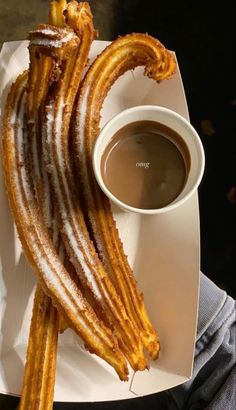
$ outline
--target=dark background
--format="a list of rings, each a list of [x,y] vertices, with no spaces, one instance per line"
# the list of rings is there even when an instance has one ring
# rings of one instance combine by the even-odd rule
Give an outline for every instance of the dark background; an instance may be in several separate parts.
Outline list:
[[[236,254],[235,229],[236,191],[235,170],[236,157],[235,146],[235,120],[236,116],[235,75],[235,7],[233,1],[216,2],[196,1],[167,1],[96,0],[90,1],[95,21],[95,27],[99,29],[101,39],[111,40],[120,35],[134,31],[139,32],[146,32],[158,38],[168,48],[176,51],[186,93],[191,121],[201,137],[205,149],[206,159],[205,174],[199,190],[201,230],[201,267],[203,272],[232,296],[236,297],[235,280]],[[38,22],[47,21],[48,0],[8,0],[4,3],[0,0],[0,43],[5,41],[25,39],[29,30],[34,28]],[[143,400],[135,400],[118,404],[94,405],[64,405],[62,409],[102,409],[152,409],[156,402],[156,395]],[[0,409],[14,409],[18,401],[14,398],[6,400],[0,396]],[[166,405],[159,403],[159,409],[164,409]],[[62,407],[55,404],[56,410]]]

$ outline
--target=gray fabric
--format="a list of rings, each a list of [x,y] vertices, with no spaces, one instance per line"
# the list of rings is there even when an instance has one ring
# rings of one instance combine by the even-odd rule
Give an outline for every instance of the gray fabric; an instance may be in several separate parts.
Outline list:
[[[193,378],[186,383],[169,391],[169,393],[175,403],[174,407],[178,409],[199,410],[205,409],[212,410],[230,410],[236,408],[235,397],[235,303],[233,299],[227,295],[205,276],[201,273],[200,288],[199,311],[197,337],[194,364]]]

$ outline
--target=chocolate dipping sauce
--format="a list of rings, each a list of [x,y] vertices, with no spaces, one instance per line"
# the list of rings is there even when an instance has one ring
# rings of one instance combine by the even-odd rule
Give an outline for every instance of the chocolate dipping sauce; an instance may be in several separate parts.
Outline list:
[[[163,207],[172,202],[181,192],[186,182],[190,166],[190,155],[186,144],[179,134],[168,127],[153,121],[138,121],[127,125],[118,131],[113,137],[107,146],[102,156],[101,165],[101,172],[104,183],[111,193],[117,198],[126,204],[136,208],[145,209],[154,209]]]

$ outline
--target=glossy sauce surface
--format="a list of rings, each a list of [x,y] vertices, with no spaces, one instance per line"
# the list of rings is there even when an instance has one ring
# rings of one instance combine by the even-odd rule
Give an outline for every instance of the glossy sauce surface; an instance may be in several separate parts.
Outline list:
[[[127,125],[118,131],[113,137],[107,146],[102,156],[101,165],[101,172],[104,183],[111,193],[117,198],[126,204],[136,208],[145,209],[156,209],[165,206],[173,201],[181,192],[186,182],[190,165],[190,155],[186,144],[180,135],[173,130],[159,123],[152,121],[138,121]]]

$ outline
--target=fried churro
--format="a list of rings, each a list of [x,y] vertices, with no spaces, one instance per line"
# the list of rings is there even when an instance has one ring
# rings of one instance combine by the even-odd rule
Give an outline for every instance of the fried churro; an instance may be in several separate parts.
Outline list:
[[[51,6],[57,13],[50,18],[51,25],[40,25],[37,30],[29,34],[30,44],[29,43],[30,66],[28,74],[26,101],[26,116],[29,153],[28,158],[31,166],[32,176],[36,199],[41,210],[44,222],[48,229],[62,262],[64,261],[65,253],[61,242],[56,218],[54,214],[53,203],[48,177],[42,160],[41,131],[41,119],[42,109],[50,84],[51,73],[55,68],[55,60],[46,55],[44,43],[48,45],[50,41],[49,35],[54,36],[54,45],[64,52],[65,39],[75,34],[70,30],[66,33],[58,27],[64,17],[61,0],[57,2],[52,2]],[[65,319],[59,315],[50,298],[43,291],[39,284],[36,289],[28,345],[20,404],[19,409],[51,409],[53,405],[58,334],[58,330],[64,330],[67,326]],[[41,45],[37,45],[41,39]]]
[[[145,66],[145,75],[158,82],[171,77],[175,70],[175,60],[172,54],[157,40],[148,35],[135,33],[119,38],[113,42],[98,56],[88,71],[80,89],[73,128],[73,137],[76,154],[76,163],[78,167],[79,179],[82,186],[84,202],[97,248],[114,284],[122,299],[128,315],[136,325],[140,332],[143,343],[152,358],[157,358],[159,350],[159,344],[157,335],[148,316],[144,303],[143,296],[139,293],[137,285],[123,249],[111,210],[109,201],[99,188],[94,177],[92,167],[92,152],[94,143],[99,133],[99,126],[101,109],[105,98],[110,88],[117,78],[127,71],[141,65]]]
[[[61,262],[45,225],[35,197],[27,150],[27,138],[26,125],[24,121],[25,103],[25,95],[27,80],[27,73],[22,73],[13,85],[7,99],[3,125],[3,157],[6,185],[12,211],[24,251],[35,272],[44,291],[51,299],[67,322],[83,340],[89,350],[101,357],[113,366],[122,380],[127,380],[127,368],[125,360],[112,333],[98,318],[71,278]]]
[[[31,324],[25,368],[22,393],[19,408],[19,410],[34,410],[38,409],[47,410],[51,410],[53,402],[57,350],[57,346],[59,323],[59,318],[56,310],[52,304],[51,300],[43,291],[39,285],[36,288]]]
[[[99,258],[89,236],[77,194],[77,187],[72,170],[69,152],[69,128],[74,101],[88,56],[88,51],[95,34],[91,21],[90,9],[83,4],[78,6],[81,19],[73,19],[74,9],[73,2],[68,5],[66,16],[68,23],[73,26],[75,31],[80,33],[80,42],[79,50],[71,48],[71,52],[67,55],[60,75],[54,85],[53,92],[49,96],[45,111],[45,121],[43,127],[43,139],[45,163],[52,184],[60,219],[60,229],[62,233],[64,244],[83,286],[90,295],[94,308],[101,319],[107,321],[117,336],[120,346],[134,370],[142,370],[148,366],[143,353],[143,348],[138,334],[127,314],[122,303]],[[84,29],[80,30],[83,24]]]

